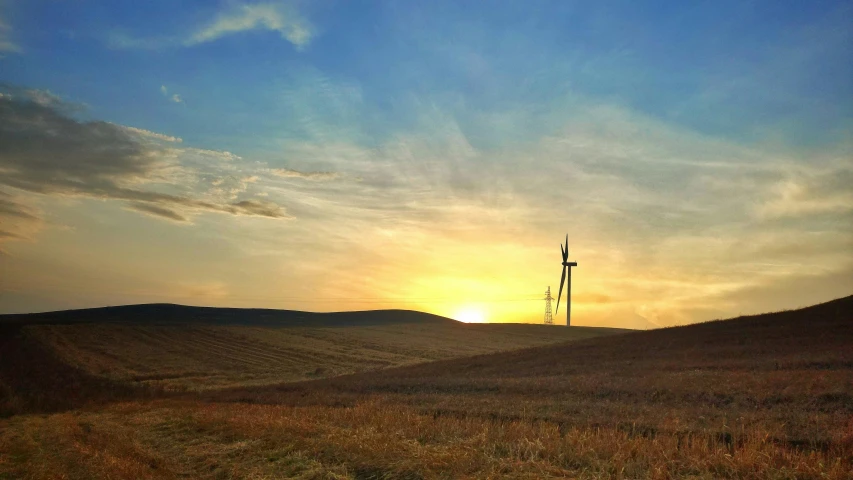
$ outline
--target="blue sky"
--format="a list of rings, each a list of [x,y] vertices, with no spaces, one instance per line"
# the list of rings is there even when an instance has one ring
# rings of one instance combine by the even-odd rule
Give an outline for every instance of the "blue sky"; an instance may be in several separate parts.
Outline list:
[[[7,24],[14,20],[10,36],[23,52],[5,59],[6,82],[47,89],[91,105],[90,115],[122,123],[169,129],[188,141],[211,142],[224,132],[279,135],[283,130],[305,135],[288,116],[288,106],[281,98],[282,89],[295,82],[323,78],[334,83],[356,86],[360,96],[357,114],[369,116],[362,135],[381,138],[396,127],[418,122],[411,102],[429,100],[445,107],[492,113],[521,108],[536,114],[560,96],[581,96],[617,103],[657,118],[673,121],[700,132],[744,140],[759,140],[769,129],[785,131],[788,141],[808,143],[837,141],[838,125],[851,117],[851,103],[837,100],[852,97],[851,74],[850,2],[607,2],[587,6],[576,2],[495,2],[486,9],[474,3],[436,2],[418,6],[389,2],[308,2],[280,8],[282,17],[292,16],[307,29],[299,45],[261,23],[193,44],[192,36],[225,15],[246,16],[237,2],[73,2],[39,1],[6,4]],[[158,97],[163,84],[196,107],[179,111]],[[534,124],[533,131],[547,131],[547,120],[531,118]],[[240,116],[240,126],[223,121],[223,116]],[[487,146],[500,141],[484,134],[478,136]]]
[[[38,290],[36,280],[5,283],[10,311],[163,299],[174,287],[138,265],[90,263],[71,267],[45,253],[54,242],[80,245],[64,253],[70,258],[104,242],[108,252],[137,244],[140,231],[158,230],[164,246],[138,245],[179,272],[190,291],[213,291],[177,298],[185,302],[336,309],[335,298],[395,301],[441,313],[475,304],[503,321],[537,321],[539,304],[521,303],[499,311],[488,299],[532,297],[554,280],[539,252],[566,232],[595,265],[577,303],[591,324],[669,324],[828,299],[853,287],[835,280],[851,272],[851,157],[853,122],[853,2],[433,2],[52,1],[0,2],[0,81],[16,113],[5,121],[56,114],[57,129],[71,121],[81,126],[62,135],[92,135],[74,155],[60,151],[52,159],[50,181],[37,160],[51,151],[28,152],[22,127],[9,122],[6,170],[15,174],[0,189],[18,209],[0,260],[16,271],[58,272],[94,279],[77,304],[63,291]],[[377,274],[358,288],[343,286],[320,275],[336,257]],[[283,297],[248,280],[235,281],[226,272],[253,263],[257,278],[270,275],[298,293]],[[128,151],[96,147],[104,136],[90,128],[101,120],[134,151],[132,159],[110,160]],[[167,246],[185,244],[219,259],[217,272],[204,262],[181,265],[187,257]],[[487,268],[486,255],[516,255],[512,281]],[[786,295],[784,286],[797,291],[796,270],[822,276],[811,294]],[[414,277],[404,258],[427,247],[437,253]],[[93,223],[112,225],[116,243],[90,231]],[[459,271],[442,264],[481,255],[485,258]],[[626,257],[651,263],[650,273],[633,273]],[[107,294],[118,273],[128,276],[127,287]],[[620,284],[625,275],[641,275],[643,288]],[[305,304],[315,291],[323,291],[328,304]],[[89,165],[86,147],[109,152]],[[714,258],[733,263],[732,272],[718,271]],[[795,260],[783,253],[800,246],[804,256]],[[761,245],[760,254],[744,255],[747,245]]]

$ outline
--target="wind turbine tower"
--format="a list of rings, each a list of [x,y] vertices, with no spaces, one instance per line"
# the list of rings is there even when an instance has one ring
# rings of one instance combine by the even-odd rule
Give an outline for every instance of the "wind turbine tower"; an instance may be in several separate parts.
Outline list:
[[[546,307],[544,321],[545,325],[553,325],[553,321],[551,303],[553,299],[550,292],[550,285],[546,290],[546,295],[545,299],[546,303]]]
[[[563,267],[555,314],[559,312],[559,303],[564,283],[568,275],[567,293],[566,310],[567,326],[571,326],[571,268],[577,266],[577,262],[568,262],[568,257],[569,253],[568,248],[568,236],[567,234],[565,246],[561,244],[562,264]]]

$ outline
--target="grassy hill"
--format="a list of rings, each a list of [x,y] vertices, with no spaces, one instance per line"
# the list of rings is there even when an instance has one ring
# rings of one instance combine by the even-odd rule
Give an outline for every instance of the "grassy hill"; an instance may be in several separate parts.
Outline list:
[[[666,329],[558,343],[504,352],[450,359],[303,382],[207,390],[159,399],[128,400],[45,416],[19,415],[0,421],[0,478],[42,478],[58,474],[66,478],[118,477],[123,478],[475,478],[711,478],[847,479],[853,469],[853,296],[809,308]]]
[[[618,329],[575,327],[569,329],[539,325],[469,325],[435,315],[404,310],[322,313],[277,310],[189,307],[174,305],[136,305],[36,314],[0,316],[0,327],[9,332],[7,349],[18,349],[17,357],[9,350],[4,358],[21,358],[19,364],[0,366],[0,385],[20,371],[30,372],[18,384],[59,371],[74,369],[81,385],[98,384],[98,379],[113,381],[117,390],[134,384],[156,390],[181,391],[299,381],[475,354],[498,351],[623,332]]]
[[[202,307],[171,304],[140,304],[38,313],[0,315],[0,324],[13,324],[22,325],[45,324],[114,323],[157,325],[176,325],[197,324],[220,325],[244,325],[290,327],[298,326],[321,327],[348,326],[372,326],[388,324],[413,323],[447,323],[456,321],[443,317],[418,311],[399,310],[350,311],[323,313],[288,310],[238,308]]]

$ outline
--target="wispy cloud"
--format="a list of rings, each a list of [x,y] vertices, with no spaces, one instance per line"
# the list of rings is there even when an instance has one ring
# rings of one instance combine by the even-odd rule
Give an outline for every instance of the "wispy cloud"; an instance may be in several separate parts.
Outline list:
[[[2,10],[3,4],[0,2],[0,56],[7,53],[20,53],[22,50],[20,46],[13,40],[12,35],[13,31],[12,28],[3,16],[3,12]]]
[[[118,128],[122,129],[128,133],[137,137],[142,140],[149,141],[176,143],[182,143],[182,138],[171,136],[143,129],[132,127],[115,124],[111,124]]]
[[[135,36],[122,30],[115,29],[108,32],[104,40],[108,47],[114,49],[129,49],[152,50],[177,46],[182,44],[182,39],[178,37],[160,36],[162,37],[143,37]]]
[[[48,92],[22,91],[0,97],[0,186],[15,190],[49,196],[74,196],[126,202],[128,208],[150,215],[183,223],[200,212],[215,212],[241,216],[255,216],[279,219],[290,217],[282,207],[270,201],[239,197],[246,187],[226,198],[204,190],[201,178],[228,176],[234,168],[228,164],[236,157],[229,153],[176,147],[182,139],[141,129],[104,122],[79,122],[64,111],[60,99]],[[8,194],[0,192],[0,213],[4,225],[17,226],[15,231],[6,228],[5,237],[19,236],[38,220],[37,215]]]
[[[573,100],[569,109],[554,101],[550,133],[498,148],[476,146],[468,132],[477,128],[434,101],[415,113],[421,120],[378,143],[361,144],[358,124],[336,125],[341,96],[350,90],[345,84],[338,93],[333,82],[318,83],[317,108],[305,109],[305,140],[282,139],[281,152],[290,168],[268,170],[276,178],[310,179],[310,172],[336,172],[336,182],[276,181],[262,178],[302,221],[287,226],[289,233],[297,228],[299,238],[333,238],[347,246],[340,252],[323,252],[324,258],[351,262],[354,272],[371,271],[374,282],[352,295],[389,290],[391,295],[422,295],[434,284],[458,284],[473,297],[483,285],[494,283],[495,291],[529,290],[529,282],[545,284],[553,279],[529,267],[556,252],[540,253],[540,239],[570,233],[573,251],[596,271],[585,271],[577,293],[587,321],[606,322],[608,318],[633,318],[668,325],[755,311],[738,292],[761,290],[775,278],[784,284],[802,271],[849,272],[853,259],[843,246],[853,245],[853,232],[837,226],[848,218],[849,170],[843,162],[850,154],[822,155],[812,151],[793,151],[777,145],[744,145],[693,131],[614,105]],[[525,282],[516,282],[489,264],[488,258],[500,258]],[[365,105],[349,101],[346,111],[354,118],[372,117]],[[793,178],[804,192],[786,197],[775,189]],[[527,112],[500,112],[510,124],[523,124]],[[843,292],[853,286],[849,280],[824,293]],[[400,271],[418,272],[401,282]],[[329,289],[353,288],[337,282]],[[728,299],[711,305],[707,298]]]
[[[155,205],[143,203],[129,203],[127,208],[141,212],[145,214],[181,223],[189,222],[189,219],[185,216],[173,210]]]
[[[85,109],[85,105],[63,101],[61,97],[53,93],[49,90],[29,89],[3,83],[0,83],[0,98],[7,100],[13,100],[31,102],[47,108],[58,109],[64,112],[76,112]]]
[[[778,181],[766,187],[766,200],[755,206],[755,213],[760,218],[800,217],[824,214],[840,214],[853,212],[853,191],[849,185],[853,185],[853,165],[848,161],[842,163],[817,168],[805,165],[793,169]]]
[[[194,45],[214,41],[225,36],[253,30],[264,30],[275,31],[298,48],[304,48],[311,40],[315,34],[314,28],[306,19],[302,17],[294,7],[281,3],[255,3],[238,5],[220,13],[213,21],[201,28],[185,41],[184,45]]]
[[[294,178],[318,181],[332,180],[337,178],[341,175],[336,172],[303,172],[295,170],[283,168],[274,168],[269,170],[270,173],[278,177],[287,178]]]
[[[161,85],[160,89],[161,93],[171,101],[175,103],[183,103],[183,100],[180,94],[175,93],[169,94],[169,89],[165,85]]]
[[[4,242],[15,240],[27,240],[32,239],[33,235],[42,228],[43,222],[39,212],[35,209],[26,205],[25,202],[16,196],[0,191],[0,254],[4,253],[2,246]]]
[[[219,40],[225,37],[251,31],[271,31],[279,33],[281,37],[294,45],[298,51],[307,47],[316,35],[316,30],[309,20],[302,15],[293,3],[281,1],[274,2],[250,3],[231,3],[213,18],[197,27],[190,27],[191,34],[178,33],[169,35],[146,37],[135,36],[122,30],[114,30],[109,33],[106,42],[113,49],[146,49],[151,50],[172,47],[191,47]]]

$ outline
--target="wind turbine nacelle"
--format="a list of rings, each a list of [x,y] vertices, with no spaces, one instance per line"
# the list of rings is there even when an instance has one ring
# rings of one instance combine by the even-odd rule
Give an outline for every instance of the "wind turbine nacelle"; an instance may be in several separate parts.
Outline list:
[[[577,262],[562,262],[562,265],[565,266],[569,267],[573,267],[577,266]]]

